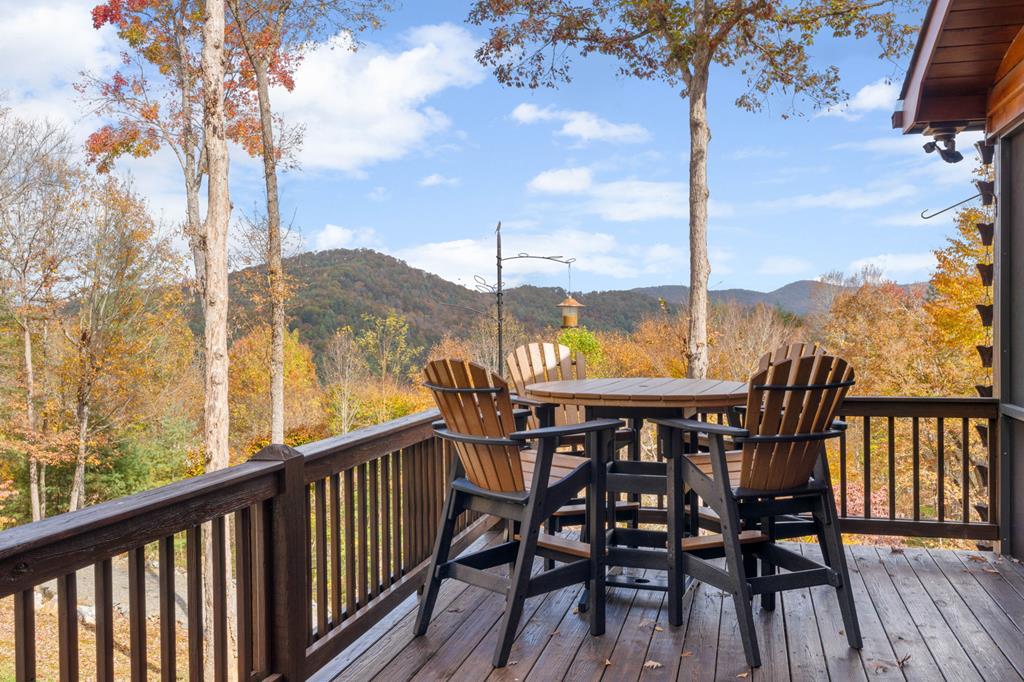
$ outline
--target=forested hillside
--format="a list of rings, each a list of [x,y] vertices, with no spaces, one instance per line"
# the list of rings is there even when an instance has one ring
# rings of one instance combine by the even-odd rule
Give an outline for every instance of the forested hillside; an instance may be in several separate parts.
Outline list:
[[[338,249],[303,253],[286,260],[285,267],[291,282],[289,313],[292,329],[297,329],[301,339],[319,354],[335,330],[347,325],[359,330],[364,316],[397,313],[409,323],[411,344],[429,349],[447,333],[457,335],[468,333],[483,315],[476,311],[493,312],[493,296],[482,294],[413,267],[389,255],[367,249]],[[644,318],[658,311],[663,299],[672,312],[686,302],[687,286],[668,285],[633,289],[589,292],[578,296],[586,306],[582,314],[583,324],[594,331],[632,332]],[[733,289],[710,292],[713,303],[735,302],[745,306],[764,304],[801,317],[821,307],[841,288],[839,284],[802,280],[769,292]],[[505,290],[506,313],[530,332],[538,332],[559,324],[557,305],[565,296],[564,289],[526,285]],[[248,268],[232,273],[233,329],[236,336],[252,327],[262,299],[256,293],[264,274],[263,268]]]

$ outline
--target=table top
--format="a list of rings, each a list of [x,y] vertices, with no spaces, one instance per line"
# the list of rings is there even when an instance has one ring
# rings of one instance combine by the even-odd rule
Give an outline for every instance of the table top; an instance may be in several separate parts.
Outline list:
[[[747,383],[712,379],[658,378],[634,377],[554,381],[531,384],[526,387],[527,397],[538,401],[591,406],[689,408],[727,407],[746,404]]]

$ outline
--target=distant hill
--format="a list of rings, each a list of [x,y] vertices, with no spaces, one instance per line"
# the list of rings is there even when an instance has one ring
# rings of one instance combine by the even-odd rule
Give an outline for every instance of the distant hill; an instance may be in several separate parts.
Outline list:
[[[396,258],[368,249],[338,249],[300,254],[285,260],[285,269],[293,283],[289,312],[292,328],[298,328],[301,338],[319,353],[336,328],[347,325],[359,330],[364,314],[379,315],[394,309],[408,320],[413,344],[428,348],[448,332],[456,334],[467,332],[481,312],[492,310],[493,298],[413,267]],[[686,303],[690,289],[684,286],[669,285],[631,289],[587,292],[579,297],[586,306],[581,318],[589,329],[631,331],[641,319],[659,310],[659,298],[675,309]],[[711,291],[711,302],[735,301],[743,305],[767,304],[798,315],[806,315],[823,294],[820,283],[803,279],[770,292],[735,289]],[[525,285],[505,290],[506,313],[536,332],[559,324],[557,305],[565,296],[564,289]],[[248,268],[231,273],[232,330],[245,330],[257,320],[257,312],[250,292],[265,275],[263,268]],[[194,318],[199,326],[198,309]]]

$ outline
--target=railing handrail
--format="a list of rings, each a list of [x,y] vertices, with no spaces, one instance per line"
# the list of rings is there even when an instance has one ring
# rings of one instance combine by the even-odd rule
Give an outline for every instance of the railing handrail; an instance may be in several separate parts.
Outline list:
[[[995,398],[986,398],[969,396],[959,397],[874,396],[863,396],[857,395],[846,397],[839,411],[842,415],[861,417],[868,416],[937,418],[941,417],[960,418],[997,418],[999,413],[999,400]]]

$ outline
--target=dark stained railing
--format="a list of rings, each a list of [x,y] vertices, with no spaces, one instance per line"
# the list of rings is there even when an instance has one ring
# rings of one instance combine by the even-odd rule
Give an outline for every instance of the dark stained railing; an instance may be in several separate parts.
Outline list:
[[[145,678],[148,671],[168,681],[185,674],[190,679],[228,680],[228,665],[236,665],[239,681],[273,678],[301,679],[327,662],[391,611],[421,585],[436,528],[451,454],[431,433],[436,411],[430,411],[297,448],[271,445],[243,464],[0,533],[0,598],[13,596],[16,679],[30,681],[40,676],[37,655],[57,662],[60,680]],[[35,587],[56,579],[58,644],[37,648]],[[80,651],[79,572],[85,569],[93,576],[95,653]],[[458,546],[466,546],[491,526],[492,518],[462,518]],[[147,557],[156,555],[157,613],[147,613]],[[115,611],[115,567],[127,563],[127,596]],[[128,641],[115,641],[115,620],[126,609]],[[175,589],[177,562],[185,566],[185,590]],[[183,596],[186,614],[183,633],[174,612]],[[204,542],[212,560],[204,583],[202,563]],[[115,651],[127,660],[128,669],[115,671]],[[95,661],[95,670],[79,670],[82,659]],[[179,637],[188,641],[181,661],[178,657]],[[150,641],[159,641],[158,651],[148,651]]]
[[[147,677],[228,680],[228,666],[236,666],[238,680],[302,679],[325,665],[417,590],[426,572],[453,454],[431,433],[436,411],[429,411],[300,447],[269,446],[244,464],[0,533],[0,600],[0,609],[12,609],[17,680],[37,679],[41,661],[56,663],[61,680],[143,678]],[[844,532],[990,540],[998,538],[997,402],[990,399],[864,398],[848,398],[842,411],[850,429],[829,453]],[[460,520],[458,550],[495,525],[492,517],[464,518]],[[56,613],[36,611],[36,587],[56,580]],[[37,619],[57,619],[57,645],[37,646]],[[83,626],[78,597],[83,587],[92,591],[95,617]],[[209,576],[203,576],[204,543],[211,559]],[[90,670],[79,671],[80,660],[90,662]]]
[[[998,540],[998,400],[989,398],[847,397],[842,412],[849,426],[844,436],[830,450],[830,461],[843,531],[849,533],[955,539]]]

